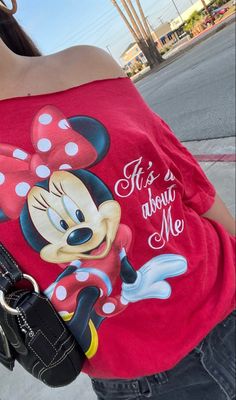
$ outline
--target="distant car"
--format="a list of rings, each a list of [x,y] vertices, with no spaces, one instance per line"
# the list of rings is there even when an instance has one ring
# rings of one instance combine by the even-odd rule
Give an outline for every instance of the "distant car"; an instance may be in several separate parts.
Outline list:
[[[224,15],[229,9],[229,7],[223,7],[213,10],[213,14],[214,16],[219,15]]]
[[[207,25],[212,23],[212,18],[215,22],[215,18],[212,13],[212,17],[209,15],[205,18],[204,23]]]
[[[212,10],[211,14],[212,16],[211,18],[211,16],[208,15],[205,20],[206,21],[204,21],[206,25],[210,24],[212,21],[212,17],[213,17],[214,21],[215,20],[217,16],[223,15],[230,9],[227,7],[223,7],[219,8]]]
[[[181,39],[187,36],[189,34],[187,32],[183,32],[183,33],[179,35],[179,39]]]

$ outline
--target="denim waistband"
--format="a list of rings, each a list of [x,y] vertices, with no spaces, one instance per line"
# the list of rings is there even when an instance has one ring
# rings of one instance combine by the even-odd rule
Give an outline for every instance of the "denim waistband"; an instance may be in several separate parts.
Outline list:
[[[164,372],[158,373],[153,375],[129,380],[121,379],[103,379],[91,378],[93,388],[95,392],[100,394],[109,393],[111,399],[115,399],[119,393],[119,399],[136,398],[142,397],[143,398],[151,398],[154,390],[165,390],[165,384],[170,383],[172,370]],[[185,359],[186,362],[191,359],[199,358],[199,354],[203,354],[203,351],[208,343],[208,338],[210,338],[215,331],[217,338],[226,331],[234,329],[236,311],[233,311],[225,320],[218,324],[208,336],[195,347],[188,355]]]
[[[129,395],[132,393],[137,396],[143,395],[143,397],[150,398],[152,395],[152,385],[163,385],[168,383],[168,377],[166,372],[155,374],[154,375],[135,379],[129,380],[123,380],[116,379],[112,380],[105,380],[92,378],[91,381],[95,392],[104,391],[109,391],[112,395],[112,392],[117,393],[122,392],[123,396]]]

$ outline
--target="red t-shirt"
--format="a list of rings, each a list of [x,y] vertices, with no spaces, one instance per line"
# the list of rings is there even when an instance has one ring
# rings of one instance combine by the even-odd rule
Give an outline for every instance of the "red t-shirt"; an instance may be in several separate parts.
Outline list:
[[[165,123],[145,103],[129,79],[123,78],[98,81],[56,93],[0,101],[1,128],[0,136],[0,240],[17,260],[25,272],[34,276],[77,338],[88,357],[83,370],[91,376],[101,378],[134,378],[171,369],[199,343],[215,325],[225,318],[233,309],[235,288],[234,240],[220,224],[201,217],[214,203],[215,190],[193,157],[179,142]]]

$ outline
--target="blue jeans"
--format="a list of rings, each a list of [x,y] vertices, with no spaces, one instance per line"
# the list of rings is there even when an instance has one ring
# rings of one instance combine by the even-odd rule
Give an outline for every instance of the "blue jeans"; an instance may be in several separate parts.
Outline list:
[[[235,330],[236,310],[225,319],[225,320],[215,327],[205,339],[186,357],[175,367],[171,370],[151,376],[130,380],[106,380],[92,379],[93,388],[98,397],[98,400],[201,400],[231,400],[236,399],[235,392]]]

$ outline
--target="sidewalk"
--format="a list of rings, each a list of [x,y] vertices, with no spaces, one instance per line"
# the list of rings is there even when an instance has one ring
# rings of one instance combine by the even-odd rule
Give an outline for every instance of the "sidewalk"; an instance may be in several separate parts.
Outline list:
[[[196,141],[187,142],[183,143],[197,159],[200,163],[201,166],[210,180],[214,185],[217,191],[233,215],[235,216],[235,141],[235,137],[229,137],[225,138]]]
[[[202,167],[215,186],[219,194],[225,202],[233,214],[235,214],[235,161],[235,138],[229,136],[228,138],[207,140],[187,142],[183,143],[199,160]],[[17,365],[13,373],[8,372],[5,368],[0,366],[0,400],[66,400],[96,400],[96,396],[92,392],[90,381],[85,375],[81,375],[72,385],[61,389],[51,389],[46,387],[28,374],[21,367]],[[204,160],[210,159],[209,162]]]

